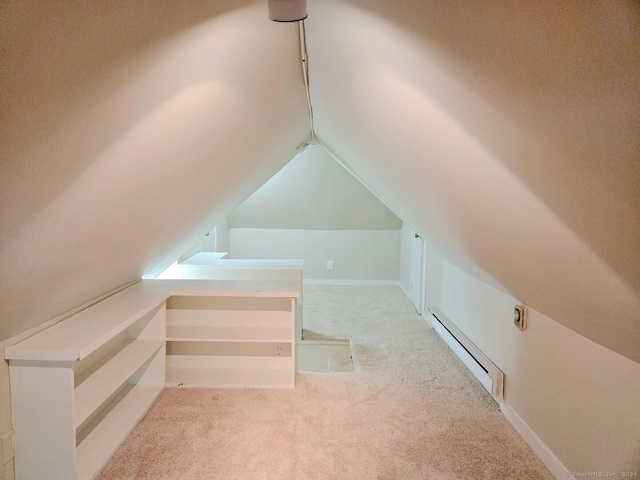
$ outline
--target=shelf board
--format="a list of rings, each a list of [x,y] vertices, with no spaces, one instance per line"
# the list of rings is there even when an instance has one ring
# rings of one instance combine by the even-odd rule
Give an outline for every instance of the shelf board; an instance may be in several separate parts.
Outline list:
[[[200,252],[179,263],[179,265],[202,266],[214,266],[223,268],[261,270],[303,270],[305,261],[301,259],[234,259],[224,258],[228,253],[222,252],[218,253],[208,252]]]
[[[105,361],[95,365],[76,379],[74,424],[76,428],[89,418],[92,413],[123,384],[147,361],[164,345],[164,340],[134,340],[128,344],[116,354]]]
[[[76,448],[76,479],[81,480],[90,479],[95,476],[146,412],[161,392],[164,386],[139,386],[127,385],[105,409],[103,414],[93,420],[78,434],[79,442]]]
[[[265,342],[291,342],[293,339],[293,332],[291,327],[254,327],[204,326],[167,326],[167,341],[193,341],[204,342],[208,341],[217,342],[252,342],[256,343]]]
[[[220,388],[231,387],[236,388],[240,387],[251,388],[294,388],[294,374],[291,367],[284,369],[253,369],[231,368],[167,368],[167,386],[204,387]]]
[[[201,279],[189,280],[185,279],[179,280],[161,280],[145,280],[141,283],[148,281],[154,282],[154,288],[164,287],[167,291],[167,296],[218,296],[263,297],[299,298],[301,293],[301,282],[286,280],[211,280]]]

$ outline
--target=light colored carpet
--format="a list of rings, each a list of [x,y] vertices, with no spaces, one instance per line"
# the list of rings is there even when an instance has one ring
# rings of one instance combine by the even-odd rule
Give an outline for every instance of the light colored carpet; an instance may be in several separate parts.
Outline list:
[[[164,392],[105,467],[99,479],[285,479],[356,479],[360,480],[427,479],[547,479],[553,478],[500,412],[497,405],[417,313],[397,286],[305,286],[304,325],[306,338],[319,336],[351,339],[355,373],[299,373],[295,390],[221,389],[168,388]]]

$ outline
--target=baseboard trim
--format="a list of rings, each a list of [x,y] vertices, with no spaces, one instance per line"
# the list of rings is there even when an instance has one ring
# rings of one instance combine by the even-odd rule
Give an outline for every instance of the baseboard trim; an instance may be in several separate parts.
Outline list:
[[[516,430],[557,480],[575,480],[571,473],[560,461],[546,445],[513,409],[508,405],[500,401],[500,408],[502,412]]]
[[[396,280],[371,280],[349,279],[307,279],[303,279],[303,284],[310,285],[362,285],[364,286],[369,285],[373,286],[378,285],[389,285],[400,286],[400,282]]]
[[[398,281],[397,283],[398,285],[406,296],[408,298],[411,300],[411,296],[409,292],[405,287],[402,282]]]

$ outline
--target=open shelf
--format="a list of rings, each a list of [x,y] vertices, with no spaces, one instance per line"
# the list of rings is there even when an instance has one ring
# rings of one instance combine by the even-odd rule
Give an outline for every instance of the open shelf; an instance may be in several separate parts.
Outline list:
[[[164,386],[152,385],[126,385],[110,403],[77,434],[76,461],[76,476],[77,480],[91,479],[102,467],[142,417],[161,392]]]
[[[167,384],[201,386],[293,388],[295,381],[295,343],[297,300],[300,296],[301,282],[238,280],[143,280],[61,321],[6,349],[5,356],[9,363],[16,478],[94,478]]]
[[[81,375],[76,377],[74,425],[77,428],[115,391],[122,385],[165,344],[163,340],[132,340],[114,355],[95,364]]]
[[[293,388],[295,383],[296,299],[271,296],[266,293],[260,296],[245,297],[220,295],[215,297],[189,296],[174,296],[167,303],[167,366],[166,381],[169,386],[280,388]]]
[[[293,333],[291,327],[260,327],[254,326],[250,327],[232,326],[167,326],[167,341],[205,341],[228,342],[290,342],[293,338]]]

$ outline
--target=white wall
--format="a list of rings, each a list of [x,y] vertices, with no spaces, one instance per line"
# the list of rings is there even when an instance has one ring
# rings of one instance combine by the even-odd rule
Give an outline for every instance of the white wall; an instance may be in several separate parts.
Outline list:
[[[197,242],[197,252],[228,252],[229,246],[229,226],[227,220],[225,219],[218,224]],[[188,252],[192,251],[194,247],[191,247]]]
[[[358,180],[335,160],[324,148],[318,145],[310,145],[229,215],[230,239],[230,258],[305,259],[304,279],[368,280],[398,280],[400,272],[400,234],[401,220],[378,199]],[[326,270],[328,260],[334,261],[334,270]]]
[[[226,218],[222,221],[187,249],[182,255],[177,258],[177,261],[180,262],[200,252],[228,252],[230,239],[229,232],[229,226]]]
[[[522,333],[512,323],[513,306],[521,302],[481,282],[444,260],[431,248],[428,253],[427,288],[428,305],[436,306],[506,374],[505,404],[527,424],[570,472],[608,471],[613,472],[640,471],[640,365],[572,331],[550,318],[529,307],[528,314],[528,329]]]
[[[199,242],[199,246],[198,250],[201,252],[217,252],[216,245],[216,230],[215,228],[210,231],[202,238],[201,238]]]
[[[216,248],[218,252],[229,252],[230,246],[230,232],[229,225],[227,219],[226,219],[221,222],[215,227],[216,243]]]
[[[185,251],[182,255],[177,258],[177,261],[180,262],[200,252],[201,250],[201,246],[202,240],[200,239]]]
[[[332,157],[321,145],[309,145],[305,150],[297,155],[283,168],[229,215],[228,220],[230,228],[262,228],[342,230],[399,230],[402,222],[388,207],[377,198],[358,180]]]
[[[304,279],[376,280],[385,280],[398,281],[400,266],[400,230],[299,230],[234,228],[230,230],[231,258],[296,259],[305,259]],[[334,270],[326,270],[326,263],[329,259],[334,262]]]
[[[411,255],[412,239],[414,232],[407,224],[403,222],[400,234],[400,257],[399,282],[401,287],[407,296],[410,296],[411,268]]]

